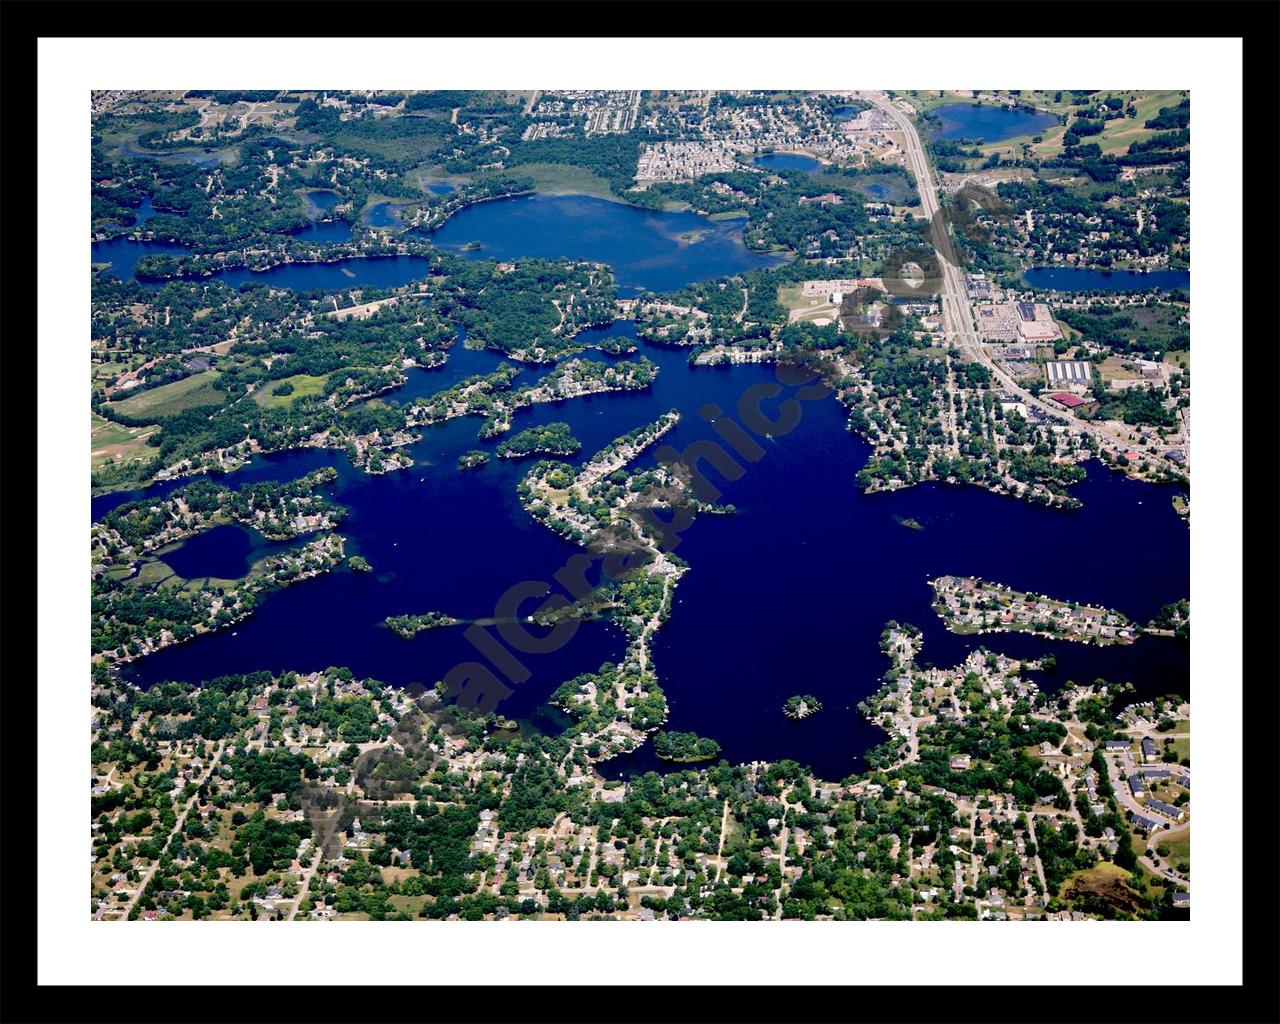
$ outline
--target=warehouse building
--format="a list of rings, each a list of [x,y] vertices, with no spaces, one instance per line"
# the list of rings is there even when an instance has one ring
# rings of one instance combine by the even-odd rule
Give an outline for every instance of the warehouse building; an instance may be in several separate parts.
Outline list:
[[[1045,370],[1048,382],[1051,386],[1062,385],[1087,385],[1091,377],[1091,368],[1089,363],[1082,361],[1057,360],[1045,363]]]

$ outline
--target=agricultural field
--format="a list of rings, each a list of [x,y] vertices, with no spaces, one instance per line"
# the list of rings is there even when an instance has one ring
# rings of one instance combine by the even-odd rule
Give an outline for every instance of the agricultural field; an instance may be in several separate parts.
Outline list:
[[[136,419],[153,417],[161,420],[192,408],[222,405],[227,397],[213,386],[220,375],[219,371],[210,369],[183,379],[148,390],[118,402],[108,403],[106,409]]]

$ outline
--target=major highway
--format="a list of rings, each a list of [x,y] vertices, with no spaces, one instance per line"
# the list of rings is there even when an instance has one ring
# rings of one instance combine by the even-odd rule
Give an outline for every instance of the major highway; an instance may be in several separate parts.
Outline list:
[[[1002,388],[1015,395],[1029,407],[1035,407],[1058,421],[1065,418],[1071,429],[1094,436],[1099,443],[1107,448],[1141,446],[1135,435],[1140,432],[1128,432],[1118,427],[1106,427],[1065,415],[1062,410],[1030,394],[985,352],[973,325],[971,306],[962,270],[939,247],[934,237],[940,273],[940,298],[945,336],[959,347],[969,359],[987,368]],[[937,182],[912,119],[884,93],[862,93],[861,97],[876,106],[893,119],[902,131],[909,168],[915,177],[924,215],[940,231],[946,231],[946,226],[940,218],[935,220],[939,207]],[[1153,446],[1163,455],[1172,450],[1187,450],[1181,446],[1158,444]],[[1181,473],[1185,468],[1168,461],[1169,468]],[[1184,471],[1189,472],[1189,461]]]

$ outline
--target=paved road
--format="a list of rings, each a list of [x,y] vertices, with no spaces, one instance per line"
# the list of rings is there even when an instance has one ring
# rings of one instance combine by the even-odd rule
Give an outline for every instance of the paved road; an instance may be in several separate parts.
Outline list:
[[[206,770],[196,784],[198,788],[187,801],[177,818],[174,826],[166,838],[161,850],[166,848],[174,835],[181,834],[188,814],[199,797],[199,788],[210,779],[225,749],[225,741],[219,741],[218,747]],[[120,910],[120,919],[126,920],[153,876],[158,866],[160,858],[156,857],[141,878],[133,895]],[[104,911],[118,909],[111,904],[105,904],[95,915],[95,919],[101,919]]]
[[[1032,842],[1036,844],[1037,853],[1035,857],[1031,858],[1034,862],[1038,878],[1042,888],[1042,892],[1048,893],[1047,883],[1044,875],[1043,866],[1039,853],[1039,842],[1035,828],[1035,813],[1027,814],[1028,830]],[[1081,833],[1083,836],[1083,828],[1081,825]]]
[[[715,877],[713,884],[718,884],[724,866],[723,855],[723,850],[726,836],[730,805],[727,797],[723,803],[722,822],[717,853],[717,865]]]
[[[1020,401],[1058,419],[1065,416],[1062,410],[1030,394],[985,352],[973,327],[971,308],[962,270],[939,249],[935,249],[938,255],[944,330],[946,337],[955,343],[974,361],[988,369],[1001,388],[1017,395]],[[864,97],[895,120],[904,136],[904,146],[910,168],[916,179],[923,213],[931,222],[939,207],[937,186],[920,138],[910,118],[883,93],[869,93]],[[1118,428],[1108,428],[1067,416],[1069,429],[1093,436],[1102,445],[1127,447],[1139,444]],[[1168,467],[1180,473],[1185,468],[1169,462]],[[1171,446],[1154,445],[1158,451],[1170,450]],[[935,239],[935,245],[948,245],[945,239]]]
[[[313,835],[313,844],[309,852],[314,855],[313,860],[301,868],[301,884],[297,895],[285,918],[291,921],[295,919],[302,903],[308,895],[311,882],[328,857],[326,848],[333,835],[343,810],[343,805],[339,802],[328,815],[325,832],[317,836]],[[387,748],[391,744],[378,740],[372,740],[356,745],[362,755],[373,750]],[[353,768],[350,779],[343,791],[343,796],[349,799],[353,797],[358,774]],[[376,804],[417,803],[416,799],[409,800],[392,800],[368,801]]]
[[[780,879],[780,884],[776,893],[777,907],[774,914],[774,920],[782,920],[784,896],[788,888],[785,879],[786,856],[789,834],[785,819],[790,808],[784,802],[783,821],[781,832],[781,841],[779,861]]]

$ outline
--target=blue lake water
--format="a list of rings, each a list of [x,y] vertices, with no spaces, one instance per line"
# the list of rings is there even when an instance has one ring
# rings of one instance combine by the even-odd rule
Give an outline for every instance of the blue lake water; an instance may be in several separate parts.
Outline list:
[[[324,263],[294,263],[277,266],[265,271],[255,271],[242,267],[218,271],[212,276],[233,286],[247,282],[260,283],[302,291],[313,290],[342,290],[359,286],[398,287],[427,276],[431,268],[429,258],[416,256],[379,256]]]
[[[741,222],[715,221],[690,213],[654,212],[586,197],[533,195],[486,202],[463,209],[429,236],[434,245],[476,259],[509,259],[526,257],[590,259],[612,264],[621,292],[674,290],[694,281],[780,264],[783,257],[749,251],[741,240]],[[257,272],[242,267],[218,271],[212,276],[234,286],[247,281],[303,290],[320,289],[338,290],[364,285],[395,288],[427,275],[431,262],[420,256],[396,256],[345,260],[322,264],[288,264]],[[190,250],[168,243],[139,242],[121,238],[92,244],[92,262],[111,262],[110,274],[131,278],[139,258],[148,254],[182,255]],[[322,240],[347,240],[351,226],[342,222],[320,223],[303,228],[297,236]],[[473,239],[483,243],[480,251],[465,251],[461,248]],[[162,282],[140,282],[150,288],[159,288]]]
[[[676,590],[674,613],[655,638],[652,655],[671,708],[669,726],[717,738],[729,760],[791,757],[836,780],[859,768],[862,751],[884,739],[854,708],[877,687],[888,663],[878,651],[878,637],[887,619],[914,623],[926,631],[922,660],[951,665],[979,644],[1026,658],[1055,652],[1059,669],[1041,681],[1047,688],[1100,676],[1133,682],[1141,693],[1189,692],[1187,644],[1147,637],[1131,647],[1099,648],[1022,636],[959,637],[945,632],[930,606],[929,578],[948,573],[980,575],[1018,588],[1117,608],[1140,622],[1188,592],[1188,531],[1171,507],[1172,489],[1136,483],[1092,463],[1077,493],[1085,507],[1069,512],[1042,509],[974,488],[927,485],[885,495],[863,496],[853,480],[870,449],[845,428],[845,413],[832,399],[804,402],[798,427],[763,444],[765,454],[733,482],[707,471],[737,515],[701,517],[683,533],[676,552],[692,566]],[[476,472],[457,471],[458,454],[498,443],[478,439],[479,418],[462,418],[426,430],[410,470],[370,478],[334,452],[301,451],[261,460],[223,480],[238,487],[252,478],[290,479],[322,463],[337,466],[340,479],[325,492],[352,510],[340,530],[373,566],[372,574],[332,573],[271,594],[245,623],[141,659],[125,671],[143,686],[168,678],[196,680],[261,668],[312,670],[338,665],[387,682],[432,684],[460,661],[482,659],[457,627],[427,631],[406,642],[382,627],[384,616],[437,610],[465,618],[492,616],[502,591],[520,580],[546,580],[580,549],[556,537],[522,511],[514,489],[528,466],[496,459]],[[564,419],[584,445],[578,464],[618,435],[676,406],[684,418],[665,440],[677,449],[716,435],[696,413],[708,401],[733,411],[746,388],[777,380],[771,367],[690,368],[684,351],[645,347],[642,353],[661,366],[655,386],[647,392],[603,395],[518,411],[513,429]],[[532,675],[498,709],[505,715],[533,717],[560,681],[622,655],[625,638],[607,623],[583,623],[567,646],[552,654],[519,656]],[[496,365],[495,355],[453,346],[446,369],[420,372],[387,400],[402,400]],[[782,716],[782,703],[794,693],[815,693],[825,704],[823,712],[799,724]],[[1142,541],[1091,554],[1117,521]],[[615,773],[650,766],[651,755],[643,753],[612,765]],[[893,517],[916,518],[924,530],[905,529]]]
[[[349,222],[341,220],[326,220],[322,219],[337,205],[341,197],[336,192],[329,190],[312,190],[305,194],[307,213],[312,222],[308,225],[293,232],[294,237],[318,243],[345,242],[350,240],[353,228]]]
[[[261,283],[303,291],[316,289],[338,291],[360,286],[398,287],[427,276],[431,270],[430,259],[418,256],[376,256],[341,260],[329,263],[290,263],[259,272],[243,267],[219,270],[210,276],[234,287],[246,282]],[[144,255],[157,254],[181,255],[189,253],[188,247],[166,243],[141,242],[121,238],[91,244],[91,261],[95,263],[109,262],[111,266],[105,273],[124,278],[132,277],[139,259]],[[350,236],[350,225],[339,223],[316,223],[301,230],[297,236],[323,239],[344,240]],[[143,286],[153,290],[163,286],[164,281],[139,281]]]
[[[426,187],[429,192],[436,195],[445,195],[456,191],[456,186],[448,182],[441,181],[427,183]]]
[[[337,192],[327,189],[315,189],[307,192],[305,196],[309,210],[309,215],[313,217],[320,217],[338,204],[340,197]]]
[[[123,279],[133,278],[138,260],[145,255],[185,255],[190,251],[187,247],[171,243],[134,241],[123,237],[118,237],[107,241],[91,243],[91,263],[109,263],[110,267],[102,273]],[[149,287],[160,287],[158,282],[145,282]]]
[[[350,241],[353,227],[349,222],[338,220],[323,221],[315,220],[308,225],[293,232],[294,237],[320,243],[339,242],[345,242]]]
[[[932,112],[942,121],[942,127],[933,133],[933,138],[942,140],[969,139],[985,142],[992,142],[1036,133],[1057,123],[1059,118],[1055,114],[989,105],[976,105],[969,103],[952,103],[935,107]]]
[[[696,214],[649,211],[618,203],[581,196],[555,196],[535,194],[478,203],[459,211],[428,236],[434,244],[474,259],[510,259],[519,257],[568,258],[607,262],[613,267],[620,291],[676,290],[692,282],[781,263],[780,257],[752,252],[742,244],[741,222],[713,221]],[[481,249],[467,252],[462,247],[473,241],[481,242]],[[699,237],[694,242],[680,236],[695,234]]]
[[[143,225],[146,223],[159,212],[154,209],[152,196],[146,196],[135,209],[134,213],[135,219],[135,225]]]
[[[365,224],[372,227],[385,228],[398,228],[400,223],[395,203],[383,202],[371,206],[365,213],[362,219]]]
[[[818,169],[822,166],[819,161],[811,157],[798,154],[782,153],[775,153],[756,156],[753,161],[755,165],[768,170],[792,170],[813,171]]]
[[[159,556],[177,575],[189,579],[212,577],[223,579],[238,579],[244,576],[258,559],[305,543],[305,539],[271,543],[255,531],[236,524],[225,524],[200,533],[180,543],[176,548]]]
[[[841,106],[832,111],[832,117],[839,121],[845,121],[850,120],[856,117],[861,109],[851,106]]]
[[[1067,292],[1090,291],[1119,292],[1138,292],[1152,289],[1173,290],[1188,290],[1190,286],[1190,270],[1132,271],[1106,271],[1081,268],[1031,268],[1024,272],[1023,279],[1029,287],[1040,290],[1054,290]]]

